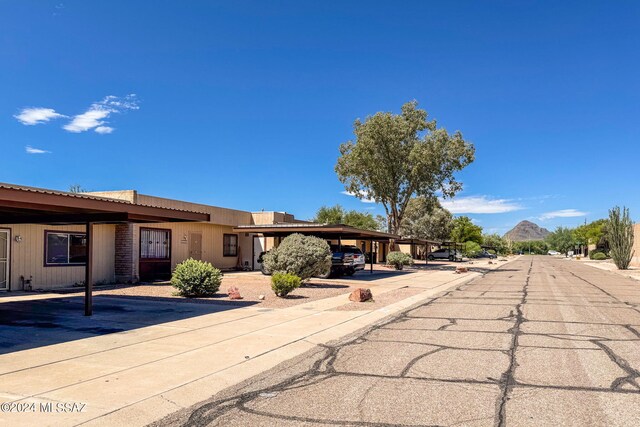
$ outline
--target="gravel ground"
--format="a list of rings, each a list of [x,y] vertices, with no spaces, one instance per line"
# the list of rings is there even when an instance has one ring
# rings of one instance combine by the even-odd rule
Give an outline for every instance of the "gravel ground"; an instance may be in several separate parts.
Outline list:
[[[425,289],[409,287],[405,287],[386,292],[379,295],[375,295],[375,290],[373,291],[373,301],[370,301],[362,303],[351,302],[335,308],[335,310],[342,311],[352,311],[375,310],[413,296],[421,292],[425,291]]]
[[[226,292],[228,288],[234,286],[238,288],[243,299],[239,301],[243,304],[252,302],[266,308],[283,308],[348,293],[354,290],[357,286],[341,283],[326,282],[319,279],[315,279],[299,288],[284,298],[276,297],[270,285],[270,277],[250,274],[232,274],[225,274],[220,288],[220,292],[211,297],[201,298],[189,298],[173,295],[175,289],[167,282],[157,282],[148,284],[128,285],[112,285],[96,287],[93,295],[113,295],[158,298],[169,298],[178,302],[201,303],[209,304],[222,303],[229,304],[231,301]],[[264,301],[259,299],[259,295],[265,295]]]

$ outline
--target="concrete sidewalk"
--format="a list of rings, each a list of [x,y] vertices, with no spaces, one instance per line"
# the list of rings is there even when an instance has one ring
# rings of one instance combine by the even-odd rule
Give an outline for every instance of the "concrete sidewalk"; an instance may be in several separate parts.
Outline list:
[[[636,280],[640,280],[640,268],[630,266],[628,270],[619,270],[615,264],[611,260],[601,261],[596,261],[588,259],[582,259],[580,260],[570,260],[572,261],[579,262],[585,265],[617,274],[627,278],[635,279]]]
[[[145,321],[144,316],[153,316],[148,312],[134,319],[131,314],[119,321],[137,324],[122,331],[8,353],[0,355],[0,402],[27,403],[26,407],[13,406],[10,413],[0,411],[0,423],[10,425],[143,425],[211,397],[216,392],[238,383],[307,351],[316,345],[337,339],[481,275],[473,272],[455,276],[451,271],[418,271],[413,273],[371,281],[363,285],[372,289],[374,297],[405,287],[419,288],[418,294],[376,310],[338,311],[334,309],[348,302],[345,294],[284,309],[268,309],[250,306],[192,315],[166,322]],[[86,405],[81,412],[42,413],[40,403],[53,403],[54,412],[58,403],[82,403]],[[492,270],[506,263],[490,264],[481,260],[470,267]],[[163,303],[165,308],[157,311],[178,310],[173,304]],[[110,318],[97,316],[93,321],[108,323]],[[0,303],[11,302],[13,297],[4,297]],[[123,301],[101,297],[113,304]],[[8,328],[0,325],[0,338]],[[18,296],[14,298],[23,302],[26,296]],[[42,294],[33,299],[44,299]],[[27,413],[15,413],[20,409]],[[193,306],[202,304],[179,304]]]

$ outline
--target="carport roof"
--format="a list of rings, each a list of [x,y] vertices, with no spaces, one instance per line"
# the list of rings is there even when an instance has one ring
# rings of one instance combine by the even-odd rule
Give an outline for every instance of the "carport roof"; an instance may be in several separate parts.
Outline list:
[[[132,203],[128,201],[95,196],[79,193],[72,193],[10,184],[0,183],[0,224],[78,224],[91,222],[102,223],[141,222],[166,222],[209,221],[209,214],[205,213],[159,207]]]
[[[413,238],[403,238],[401,239],[396,241],[395,243],[400,244],[414,244],[425,245],[427,244],[438,245],[442,244],[442,242],[425,239]]]
[[[383,242],[392,239],[400,239],[400,236],[393,234],[383,232],[361,229],[342,224],[295,223],[284,223],[280,224],[256,225],[246,225],[234,227],[234,231],[238,232],[253,233],[260,233],[267,237],[283,237],[290,234],[297,233],[316,236],[331,239],[343,238],[352,239],[374,240]]]

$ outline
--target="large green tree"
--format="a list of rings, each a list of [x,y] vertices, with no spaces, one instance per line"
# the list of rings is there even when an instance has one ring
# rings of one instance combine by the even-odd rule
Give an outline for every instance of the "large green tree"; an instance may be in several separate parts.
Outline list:
[[[558,226],[555,231],[548,235],[545,239],[551,249],[558,251],[562,253],[566,253],[574,248],[576,244],[576,239],[575,234],[572,229],[566,227]]]
[[[387,112],[379,112],[366,118],[364,122],[356,120],[354,124],[355,140],[344,143],[340,146],[340,155],[335,169],[340,180],[345,186],[346,190],[360,199],[369,198],[383,205],[388,219],[389,231],[396,234],[399,230],[411,197],[419,196],[432,197],[440,190],[445,197],[453,197],[463,186],[453,175],[473,161],[475,150],[472,144],[465,141],[460,131],[450,134],[443,128],[437,128],[435,120],[427,121],[427,111],[417,108],[417,102],[413,101],[403,105],[400,115]]]
[[[498,254],[503,255],[510,253],[509,245],[506,239],[494,233],[495,234],[483,234],[482,239],[484,243],[482,244],[493,248]]]
[[[606,219],[600,219],[578,227],[574,231],[574,236],[577,242],[587,245],[591,244],[603,247],[608,248],[607,233],[609,221]]]
[[[323,206],[318,209],[314,218],[313,221],[318,223],[337,224],[343,224],[362,229],[371,230],[378,230],[379,226],[378,222],[371,213],[366,213],[353,210],[347,211],[339,204],[331,207]]]
[[[480,245],[483,241],[482,231],[482,227],[474,224],[470,218],[466,216],[455,217],[453,221],[453,227],[451,233],[451,239],[456,242],[463,243],[470,241],[474,242]]]
[[[442,207],[436,198],[427,198],[423,196],[419,196],[410,200],[400,227],[399,232],[403,237],[434,240],[440,241],[449,239],[453,224],[453,218],[451,213]]]

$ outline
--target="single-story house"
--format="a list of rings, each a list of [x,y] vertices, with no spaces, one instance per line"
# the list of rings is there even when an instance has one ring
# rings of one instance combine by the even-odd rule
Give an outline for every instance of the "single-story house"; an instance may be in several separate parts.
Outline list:
[[[366,253],[375,252],[374,261],[384,262],[390,241],[398,236],[340,225],[317,224],[296,220],[293,215],[283,212],[250,212],[145,195],[134,190],[72,193],[0,183],[0,290],[44,290],[89,284],[138,282],[169,278],[174,266],[188,258],[204,260],[223,270],[232,269],[254,270],[261,268],[257,261],[260,253],[275,247],[286,235],[296,232],[318,235],[330,242],[358,245]]]

